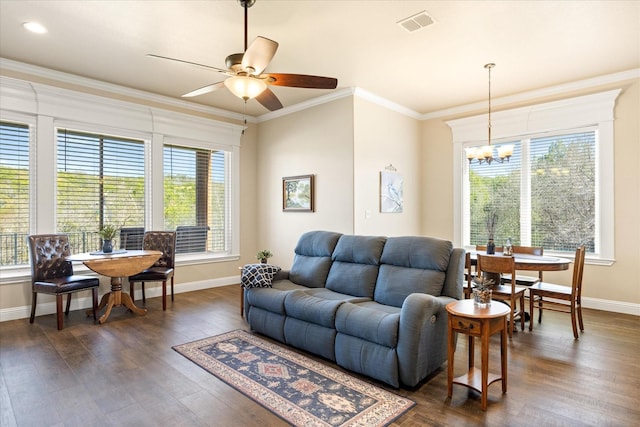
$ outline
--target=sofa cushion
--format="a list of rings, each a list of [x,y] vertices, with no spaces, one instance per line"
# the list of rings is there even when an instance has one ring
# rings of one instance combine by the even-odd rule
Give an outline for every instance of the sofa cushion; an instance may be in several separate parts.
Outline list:
[[[377,277],[380,258],[386,238],[373,236],[351,236],[343,235],[338,242],[332,256],[333,262],[326,281],[326,288],[339,292],[356,296],[372,298]]]
[[[287,317],[291,317],[329,328],[334,328],[335,320],[335,316],[339,306],[345,301],[337,300],[330,300],[310,295],[305,291],[298,291],[288,292],[285,298],[284,305]]]
[[[415,292],[426,293],[436,296],[441,295],[451,252],[453,248],[451,242],[439,239],[427,237],[396,237],[387,239],[381,258],[381,263],[374,294],[374,300],[382,304],[400,307],[408,295]]]
[[[381,310],[375,310],[375,302],[366,307],[351,303],[346,303],[341,305],[337,312],[335,326],[337,331],[348,335],[358,337],[371,342],[393,348],[397,347],[400,315],[400,309],[395,308],[396,313],[391,313]]]
[[[273,313],[277,313],[283,315],[285,314],[284,304],[284,300],[288,292],[293,290],[308,289],[304,287],[293,283],[287,280],[274,281],[272,287],[262,288],[257,287],[253,288],[246,288],[245,292],[246,302],[248,306],[252,306],[259,307]]]
[[[324,287],[331,264],[331,256],[341,234],[339,233],[323,231],[312,231],[303,234],[298,241],[292,266],[289,272],[289,280],[295,283],[309,287]]]
[[[305,291],[306,294],[314,296],[320,298],[330,300],[341,301],[346,302],[359,303],[371,301],[371,298],[365,297],[359,297],[341,293],[337,292],[324,288],[313,288]]]

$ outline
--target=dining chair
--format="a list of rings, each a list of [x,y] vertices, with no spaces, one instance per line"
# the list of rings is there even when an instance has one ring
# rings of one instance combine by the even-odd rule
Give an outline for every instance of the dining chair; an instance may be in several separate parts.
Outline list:
[[[575,340],[579,338],[577,327],[577,321],[579,323],[580,331],[584,331],[581,301],[582,282],[585,256],[585,247],[581,246],[576,249],[572,281],[571,286],[560,285],[546,282],[539,282],[533,285],[529,289],[529,301],[531,316],[529,327],[530,332],[533,328],[533,313],[535,307],[539,310],[538,322],[541,323],[543,309],[548,310],[562,312],[570,314],[574,336]]]
[[[141,272],[133,276],[129,276],[130,293],[132,300],[134,300],[134,286],[135,282],[141,282],[142,286],[142,296],[143,302],[146,302],[145,291],[145,282],[158,281],[162,281],[162,299],[163,311],[166,310],[166,281],[171,278],[171,301],[174,301],[174,279],[176,236],[176,232],[170,231],[148,231],[144,233],[143,242],[143,250],[154,250],[161,251],[162,255],[152,266]]]
[[[142,243],[144,235],[144,227],[128,227],[120,229],[120,249],[131,250],[142,250]]]
[[[471,255],[470,252],[466,252],[465,257],[465,269],[466,271],[465,276],[466,284],[463,289],[464,298],[467,299],[471,298],[472,291],[473,287],[472,285],[472,281],[474,277],[472,269]]]
[[[38,293],[56,295],[57,330],[63,330],[63,318],[62,303],[63,295],[67,295],[66,309],[63,314],[68,315],[70,309],[71,297],[73,293],[88,290],[92,290],[92,305],[94,321],[96,320],[96,312],[98,304],[98,298],[99,278],[82,275],[74,275],[72,263],[64,258],[71,255],[71,249],[68,234],[42,234],[28,236],[28,243],[30,254],[32,285],[32,304],[30,318],[30,324],[34,322]]]
[[[538,270],[538,276],[536,277],[529,275],[516,274],[516,285],[523,286],[530,286],[538,282],[543,280],[543,272]],[[519,246],[513,245],[513,254],[522,254],[538,256],[543,256],[543,247],[537,246]],[[505,277],[505,281],[510,282],[511,280],[510,276]]]
[[[509,337],[512,338],[513,333],[516,329],[515,324],[516,318],[520,318],[521,330],[524,330],[525,317],[524,312],[524,297],[526,288],[517,286],[513,281],[508,285],[500,283],[495,285],[492,289],[492,298],[498,300],[507,301],[511,308],[509,319]],[[499,277],[505,274],[510,274],[515,278],[515,262],[514,258],[510,256],[488,255],[477,254],[477,273],[479,277],[483,277],[487,273],[499,275]],[[516,309],[516,302],[519,302],[520,309]]]

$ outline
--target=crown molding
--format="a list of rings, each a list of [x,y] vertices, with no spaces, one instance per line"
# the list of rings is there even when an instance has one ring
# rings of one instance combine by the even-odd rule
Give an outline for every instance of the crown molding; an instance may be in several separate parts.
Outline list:
[[[6,69],[11,71],[23,73],[32,75],[69,84],[78,85],[92,89],[129,97],[137,98],[145,101],[162,104],[195,112],[208,114],[240,121],[244,122],[245,118],[248,122],[256,123],[255,117],[236,113],[226,110],[180,100],[174,98],[114,84],[79,76],[72,74],[49,69],[0,57],[0,69]]]

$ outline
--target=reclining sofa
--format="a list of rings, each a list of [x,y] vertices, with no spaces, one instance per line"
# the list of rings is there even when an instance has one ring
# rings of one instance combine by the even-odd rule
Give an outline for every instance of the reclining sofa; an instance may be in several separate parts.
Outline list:
[[[439,368],[447,358],[447,323],[446,304],[462,297],[464,266],[464,249],[454,248],[451,242],[429,237],[392,237],[347,235],[326,231],[312,231],[302,235],[298,241],[291,270],[275,272],[270,287],[249,287],[244,290],[246,320],[252,330],[292,346],[326,358],[349,370],[374,378],[395,387],[416,385]]]

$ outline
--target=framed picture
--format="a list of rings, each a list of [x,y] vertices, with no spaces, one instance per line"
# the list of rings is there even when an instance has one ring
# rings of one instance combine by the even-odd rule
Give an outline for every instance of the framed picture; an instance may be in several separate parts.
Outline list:
[[[402,175],[394,172],[380,172],[380,213],[403,213],[403,182]]]
[[[301,176],[283,177],[282,181],[283,199],[283,211],[314,212],[314,175],[299,175]]]

